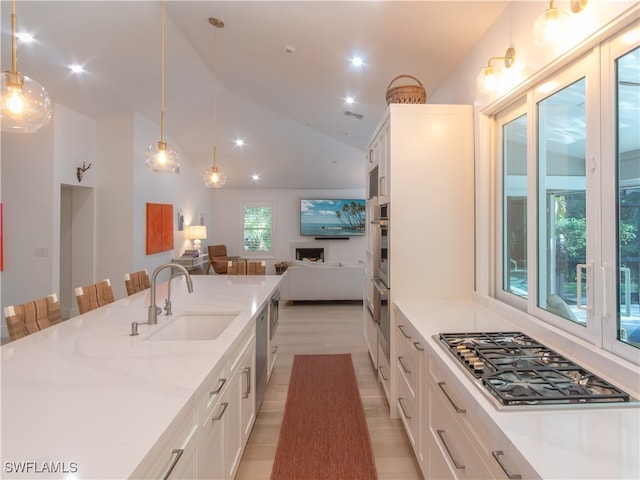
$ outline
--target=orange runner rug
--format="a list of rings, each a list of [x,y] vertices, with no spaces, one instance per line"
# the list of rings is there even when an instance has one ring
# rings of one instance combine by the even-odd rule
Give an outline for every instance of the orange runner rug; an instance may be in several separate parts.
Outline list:
[[[376,467],[362,402],[359,391],[351,354],[329,355],[295,355],[277,449],[270,480],[356,480],[377,480]]]

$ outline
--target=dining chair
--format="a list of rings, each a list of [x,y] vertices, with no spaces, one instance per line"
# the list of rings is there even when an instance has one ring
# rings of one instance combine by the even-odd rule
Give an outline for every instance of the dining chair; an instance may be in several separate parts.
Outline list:
[[[25,303],[17,305],[8,306],[4,308],[4,312],[9,336],[11,341],[15,340],[44,329],[52,325],[62,322],[62,318],[59,304],[56,293],[49,296]]]
[[[76,287],[75,293],[80,315],[113,302],[115,301],[110,281],[108,278],[103,281],[83,287]]]
[[[131,295],[144,290],[150,288],[150,282],[147,269],[139,271],[130,273],[126,273],[124,276],[125,286],[127,291],[127,295]]]
[[[264,275],[266,272],[266,261],[246,261],[246,275]]]

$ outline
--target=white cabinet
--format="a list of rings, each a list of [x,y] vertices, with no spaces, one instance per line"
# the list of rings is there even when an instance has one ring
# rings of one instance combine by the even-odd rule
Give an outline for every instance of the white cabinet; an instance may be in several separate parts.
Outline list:
[[[373,366],[376,368],[378,364],[377,331],[377,326],[374,321],[372,313],[370,309],[365,307],[363,310],[364,320],[363,324],[364,326],[364,336],[367,344],[369,356]]]
[[[389,171],[390,137],[390,124],[388,116],[383,123],[378,129],[375,137],[370,143],[368,150],[369,156],[368,169],[368,173],[370,180],[369,185],[369,189],[367,197],[370,198],[372,193],[372,189],[378,190],[376,195],[380,204],[387,203],[390,195],[389,186],[390,186]],[[372,185],[377,179],[377,185]]]
[[[419,105],[391,104],[371,138],[367,151],[369,158],[367,175],[377,170],[378,197],[369,201],[378,205],[389,204],[388,237],[388,254],[389,306],[400,300],[451,299],[469,299],[473,291],[474,248],[473,109],[471,105]],[[392,416],[397,416],[398,378],[394,308],[391,309],[389,385],[387,389]],[[369,228],[368,248],[375,252],[375,229]],[[366,291],[370,288],[375,268],[367,268]],[[384,355],[378,355],[378,371],[385,370]]]
[[[199,447],[199,431],[197,421],[196,409],[193,408],[175,419],[162,437],[156,444],[150,454],[146,456],[132,476],[138,478],[187,479],[196,478]]]
[[[429,478],[481,479],[494,479],[541,478],[497,428],[487,428],[490,423],[481,420],[482,410],[471,394],[437,356],[432,354],[428,361],[428,398],[429,468],[425,475]]]
[[[231,379],[227,393],[229,404],[227,408],[227,417],[225,423],[225,445],[224,460],[226,472],[226,478],[234,478],[247,440],[255,419],[255,335],[253,331],[239,346],[230,361],[230,369]]]
[[[219,395],[213,407],[201,426],[201,451],[206,453],[201,454],[198,459],[198,474],[197,478],[218,479],[227,479],[224,459],[225,455],[227,411],[229,406],[228,390],[224,389]]]
[[[425,468],[426,448],[424,444],[425,405],[426,401],[424,390],[425,361],[424,348],[424,342],[411,324],[402,314],[398,312],[397,317],[396,333],[397,345],[396,363],[398,384],[397,409],[418,463],[425,474]]]

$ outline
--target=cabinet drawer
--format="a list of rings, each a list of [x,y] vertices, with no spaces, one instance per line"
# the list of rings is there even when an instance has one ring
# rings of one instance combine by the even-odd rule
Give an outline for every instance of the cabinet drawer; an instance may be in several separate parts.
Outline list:
[[[419,382],[420,378],[420,368],[419,357],[412,343],[408,340],[402,338],[398,338],[397,359],[398,370],[400,377],[404,377],[411,391],[414,396],[418,395]]]
[[[404,425],[408,437],[416,455],[418,455],[417,449],[419,437],[420,420],[418,399],[400,373],[398,383],[398,390],[397,407],[398,413]],[[402,370],[399,365],[398,370]]]
[[[389,362],[383,352],[382,347],[378,344],[378,368],[378,379],[382,384],[388,400],[390,396],[390,381],[391,375]]]
[[[454,478],[463,479],[485,479],[494,478],[492,474],[483,461],[482,456],[476,449],[451,411],[450,407],[444,402],[449,402],[434,385],[430,385],[429,392],[429,427],[431,438],[450,470]]]
[[[207,379],[204,383],[206,384],[206,388],[205,392],[201,397],[199,401],[198,408],[199,419],[202,423],[210,414],[212,409],[216,404],[228,383],[229,378],[226,366],[226,359],[223,358],[213,370],[209,374]]]
[[[428,376],[434,387],[442,393],[446,397],[448,405],[453,412],[464,415],[472,404],[468,393],[462,386],[451,371],[445,369],[436,356],[431,355],[428,368],[429,374]]]

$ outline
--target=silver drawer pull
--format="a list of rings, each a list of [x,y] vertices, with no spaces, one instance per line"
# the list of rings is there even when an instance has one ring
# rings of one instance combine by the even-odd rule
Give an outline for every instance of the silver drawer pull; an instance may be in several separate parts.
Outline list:
[[[214,390],[210,391],[210,396],[211,396],[219,394],[226,382],[226,378],[221,378],[218,380],[218,384],[217,386]]]
[[[224,402],[222,403],[221,404],[222,409],[220,412],[217,416],[212,417],[212,422],[221,420],[229,404],[227,403],[229,402]]]
[[[407,414],[404,404],[404,398],[400,397],[398,397],[398,403],[404,417],[408,420],[412,419],[412,417],[411,416]]]
[[[246,374],[246,381],[247,379],[246,387],[245,391],[243,393],[243,397],[241,398],[248,398],[251,393],[251,368],[249,367],[245,367],[242,372],[244,377]]]
[[[523,477],[519,474],[514,473],[506,466],[501,457],[504,457],[504,452],[499,450],[500,451],[492,451],[493,456],[506,475],[508,479],[513,480],[519,480]]]
[[[167,480],[170,476],[171,474],[178,462],[184,452],[184,449],[172,449],[172,454],[174,457],[171,464],[170,465],[168,470],[166,473],[162,478],[163,480]]]
[[[411,374],[411,371],[407,369],[403,362],[403,358],[405,358],[400,356],[398,357],[398,361],[401,367],[406,374]]]
[[[464,469],[466,468],[464,464],[462,464],[458,463],[452,454],[448,446],[444,437],[445,431],[446,430],[437,430],[437,433],[446,451],[454,465],[456,469]]]
[[[397,327],[401,332],[406,339],[410,339],[411,337],[411,336],[407,334],[404,330],[404,325],[398,325],[398,327]]]
[[[378,368],[380,375],[384,381],[386,381],[389,379],[385,377],[383,371],[383,367],[381,366],[379,367]]]
[[[420,351],[424,351],[424,347],[418,342],[413,342],[413,345],[416,350]]]
[[[444,382],[438,382],[437,384],[445,396],[454,408],[455,409],[457,413],[466,413],[466,409],[459,408],[452,399],[446,391],[444,387],[447,384]]]

